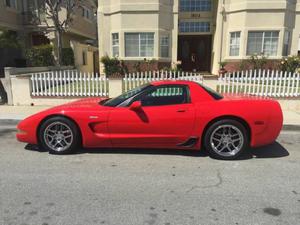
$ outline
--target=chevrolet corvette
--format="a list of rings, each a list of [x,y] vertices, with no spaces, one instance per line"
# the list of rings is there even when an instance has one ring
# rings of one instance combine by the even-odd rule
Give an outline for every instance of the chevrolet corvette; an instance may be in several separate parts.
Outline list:
[[[224,159],[233,159],[237,158],[251,147],[256,147],[270,144],[275,141],[281,130],[283,121],[282,111],[278,102],[270,98],[257,97],[248,95],[222,95],[201,84],[189,81],[156,81],[136,88],[114,98],[86,98],[45,110],[29,117],[19,123],[17,137],[19,141],[37,145],[53,154],[64,154],[74,152],[78,147],[89,148],[150,148],[179,149],[183,150],[188,149],[197,150],[206,149],[213,158]]]

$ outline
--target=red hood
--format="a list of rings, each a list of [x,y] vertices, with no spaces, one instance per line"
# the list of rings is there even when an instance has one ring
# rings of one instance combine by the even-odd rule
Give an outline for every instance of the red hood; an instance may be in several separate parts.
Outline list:
[[[20,126],[30,119],[32,119],[36,121],[41,121],[46,116],[54,114],[64,114],[66,110],[67,111],[75,111],[80,110],[78,111],[86,110],[97,107],[97,109],[101,108],[105,108],[98,103],[102,100],[108,99],[106,98],[92,97],[94,98],[86,98],[75,101],[70,102],[65,104],[53,107],[37,113],[23,120],[19,125]]]
[[[95,105],[99,105],[99,102],[108,98],[104,98],[94,97],[92,98],[85,98],[75,101],[70,102],[56,107],[54,108],[62,108],[60,107],[67,108],[74,108],[72,107],[81,108],[85,108],[94,107]]]

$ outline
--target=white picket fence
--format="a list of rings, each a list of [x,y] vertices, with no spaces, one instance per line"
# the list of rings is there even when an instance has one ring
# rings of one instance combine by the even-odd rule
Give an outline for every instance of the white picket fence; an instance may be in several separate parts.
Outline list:
[[[240,71],[226,74],[219,77],[218,81],[217,90],[221,93],[252,94],[250,95],[277,97],[300,97],[300,74],[271,70],[250,70],[248,71]],[[64,70],[62,71],[52,71],[35,73],[31,74],[31,95],[34,97],[79,97],[98,96],[100,97],[109,96],[109,82],[108,78],[91,73],[85,73],[74,70]],[[122,80],[123,86],[123,90],[119,90],[124,92],[146,83],[162,80],[185,80],[194,81],[199,83],[203,83],[203,77],[200,73],[182,72],[152,71],[148,72],[126,74]]]
[[[140,72],[128,74],[127,73],[123,79],[123,92],[125,92],[139,86],[150,82],[162,80],[183,80],[194,81],[199,83],[203,83],[203,76],[198,73],[185,72],[177,71],[179,72],[167,71],[150,71],[146,72]]]
[[[250,70],[248,71],[241,71],[230,73],[224,75],[219,77],[218,84],[218,91],[221,93],[226,93],[247,94],[260,96],[279,97],[300,97],[300,73],[292,73],[274,70]]]
[[[64,70],[62,71],[52,71],[36,73],[31,74],[31,92],[32,96],[37,97],[55,97],[59,96],[64,97],[74,97],[97,96],[108,96],[108,79],[105,77],[101,77],[97,74],[91,73],[86,73],[80,72],[76,70]]]

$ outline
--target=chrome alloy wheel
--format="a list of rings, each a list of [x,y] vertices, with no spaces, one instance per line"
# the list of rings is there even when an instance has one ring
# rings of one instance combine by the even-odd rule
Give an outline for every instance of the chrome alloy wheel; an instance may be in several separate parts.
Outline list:
[[[60,122],[54,122],[47,126],[44,132],[44,140],[47,146],[54,151],[59,152],[64,151],[69,148],[72,144],[73,140],[73,133],[70,127],[64,123]]]
[[[244,137],[240,129],[235,126],[231,125],[221,125],[216,128],[212,133],[210,137],[210,144],[213,150],[218,154],[222,156],[233,156],[237,154],[242,148],[244,144]]]

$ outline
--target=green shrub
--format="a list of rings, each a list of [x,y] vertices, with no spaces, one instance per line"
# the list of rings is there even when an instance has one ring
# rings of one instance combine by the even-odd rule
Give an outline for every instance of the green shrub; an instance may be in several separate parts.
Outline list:
[[[239,62],[238,67],[240,71],[247,70],[249,68],[248,61],[247,59],[243,59]]]
[[[134,63],[133,67],[136,73],[137,72],[141,72],[142,70],[142,65],[141,61],[136,61],[138,62]]]
[[[228,63],[225,61],[220,61],[219,63],[220,69],[224,69],[225,67]]]
[[[300,64],[300,57],[298,56],[290,56],[283,58],[281,61],[280,65],[280,69],[283,71],[292,72],[292,73],[297,72],[299,72]]]
[[[1,31],[0,29],[0,48],[13,48],[17,49],[21,48],[21,46],[16,32],[12,31],[4,30]]]
[[[254,54],[250,56],[246,59],[243,59],[239,62],[238,67],[239,71],[251,69],[256,70],[261,69],[265,69],[265,68],[267,65],[269,60],[268,59],[264,54]]]
[[[266,65],[268,61],[266,56],[263,54],[254,54],[249,57],[248,62],[252,68],[253,69],[257,70],[258,69],[264,69],[264,68]]]
[[[122,74],[122,68],[120,64],[120,61],[116,58],[111,58],[108,56],[103,56],[101,59],[101,63],[105,64],[104,65],[104,71],[107,76],[110,76],[114,74]]]
[[[35,67],[46,66],[53,66],[55,61],[52,53],[53,51],[53,47],[50,45],[39,45],[41,46],[36,46],[26,50],[26,58],[31,66]]]
[[[74,53],[72,48],[63,48],[62,51],[62,65],[67,66],[74,66]]]
[[[120,67],[121,73],[122,75],[130,73],[129,72],[129,70],[124,60],[121,60],[120,63]]]

